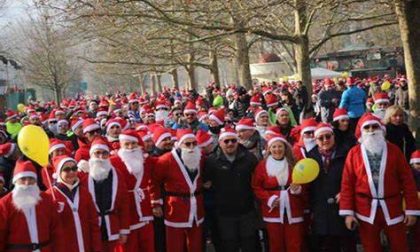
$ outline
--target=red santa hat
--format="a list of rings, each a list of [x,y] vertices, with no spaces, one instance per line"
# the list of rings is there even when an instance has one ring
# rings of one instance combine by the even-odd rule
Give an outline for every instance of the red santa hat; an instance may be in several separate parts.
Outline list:
[[[259,95],[255,95],[251,97],[250,101],[250,105],[253,106],[261,106],[260,96]]]
[[[238,138],[238,136],[236,132],[233,128],[229,127],[224,127],[223,129],[222,127],[218,140],[219,138],[219,141],[223,139],[224,138],[229,137],[233,137]]]
[[[139,104],[142,105],[149,103],[148,102],[145,98],[141,97],[138,99]]]
[[[256,110],[254,118],[255,118],[255,121],[257,121],[259,117],[263,115],[263,114],[267,114],[268,116],[268,112],[266,110],[262,109],[257,109],[259,110]]]
[[[365,126],[375,124],[379,125],[382,130],[384,130],[384,128],[379,118],[376,116],[370,113],[365,113],[359,120],[357,126],[356,125],[355,135],[357,139],[360,139],[362,134],[362,130]]]
[[[318,137],[321,133],[325,132],[329,132],[332,133],[333,131],[333,129],[330,124],[326,123],[322,123],[322,122],[318,124],[315,130],[314,135],[316,137]]]
[[[346,109],[342,108],[337,108],[334,112],[333,117],[333,121],[336,121],[346,119],[348,120],[349,118],[348,114]]]
[[[65,143],[58,139],[51,139],[50,142],[49,149],[48,153],[49,155],[56,150],[59,149],[63,148],[66,149]]]
[[[131,93],[128,98],[128,102],[131,103],[138,102],[137,95],[135,93]]]
[[[176,137],[178,141],[179,144],[182,144],[183,141],[188,138],[192,138],[196,139],[196,137],[193,132],[192,129],[178,129],[176,132]]]
[[[39,120],[40,116],[40,114],[39,116],[36,112],[32,112],[30,113],[29,114],[29,118],[32,119],[37,119],[38,118]]]
[[[373,97],[374,99],[375,104],[382,103],[389,103],[389,97],[387,93],[383,92],[379,92],[375,93]]]
[[[277,109],[276,112],[276,116],[279,116],[280,112],[284,111],[288,113],[290,112],[284,107],[281,107]]]
[[[62,180],[60,176],[60,174],[65,163],[68,162],[72,162],[76,165],[75,166],[77,165],[77,161],[74,159],[66,155],[60,155],[62,156],[58,156],[53,159],[53,164],[55,171],[54,175],[53,173],[53,179],[54,177],[57,181],[61,182]]]
[[[213,139],[211,135],[207,132],[203,130],[198,130],[196,134],[197,144],[198,142],[198,147],[203,148],[207,146],[213,142]]]
[[[263,96],[265,96],[273,91],[270,87],[268,87],[264,86],[263,88],[262,86],[262,92]]]
[[[17,117],[17,113],[16,112],[12,110],[8,110],[6,113],[6,121],[10,120]]]
[[[167,129],[163,127],[156,127],[156,129],[152,131],[153,133],[153,140],[155,144],[155,145],[159,145],[162,141],[164,139],[169,137],[170,138],[172,137],[171,132]]]
[[[82,125],[83,129],[83,133],[85,133],[93,131],[100,129],[100,125],[93,119],[91,118],[89,118],[84,120]]]
[[[54,115],[56,116],[60,115],[64,115],[66,113],[62,110],[60,109],[56,109],[58,110],[55,110]]]
[[[171,134],[171,140],[173,141],[177,141],[178,139],[177,134],[177,130],[175,129],[169,129]]]
[[[282,134],[278,134],[276,133],[274,134],[267,134],[265,138],[267,142],[267,147],[269,148],[274,142],[279,141],[283,142],[283,143],[288,145],[289,147],[290,145],[286,139]]]
[[[225,113],[223,108],[219,109],[210,115],[209,118],[210,120],[214,120],[218,125],[223,125],[224,123],[224,119]]]
[[[350,85],[355,85],[356,82],[354,78],[352,77],[348,77],[346,81],[347,84]]]
[[[268,134],[281,134],[281,132],[279,128],[280,127],[274,126],[269,126],[266,131],[265,133]]]
[[[318,123],[315,118],[309,118],[302,120],[302,123],[300,127],[301,129],[300,133],[302,136],[305,132],[314,131],[316,130]]]
[[[205,119],[209,118],[209,116],[207,112],[205,111],[202,111],[198,112],[198,116],[197,114],[198,120],[199,122],[203,122]]]
[[[0,155],[1,157],[5,157],[7,158],[11,156],[15,150],[16,148],[16,144],[7,142],[9,143],[0,144]]]
[[[158,110],[164,108],[169,109],[169,107],[165,100],[157,100],[155,106],[156,110]]]
[[[83,124],[83,119],[78,118],[74,118],[71,122],[71,130],[74,132],[79,126]]]
[[[106,142],[102,137],[98,137],[93,140],[90,150],[90,155],[91,155],[97,150],[102,150],[110,152],[108,151],[110,151],[109,147]]]
[[[189,102],[188,102],[185,107],[183,113],[186,114],[193,113],[197,113],[197,110],[195,105],[193,104],[195,103]]]
[[[373,105],[374,103],[373,98],[368,98],[366,102],[367,105]]]
[[[136,124],[135,130],[137,131],[146,130],[147,131],[148,130],[148,126],[144,124],[138,124],[137,126]]]
[[[130,129],[129,129],[122,131],[122,132],[119,136],[119,141],[125,141],[136,142],[140,145],[138,146],[144,147],[143,141],[141,137],[140,136],[137,131]]]
[[[140,137],[141,137],[143,142],[147,141],[152,139],[152,135],[151,132],[150,132],[146,129],[141,129],[143,130],[138,130],[137,132]]]
[[[107,132],[112,128],[110,127],[117,126],[119,127],[122,128],[121,121],[121,120],[115,118],[110,120],[106,123],[105,127],[106,125],[106,132]]]
[[[61,127],[60,128],[64,126],[62,125],[68,125],[69,124],[67,120],[63,119],[64,120],[59,120],[57,123],[57,127]]]
[[[37,179],[37,175],[36,170],[32,162],[28,160],[27,161],[19,160],[16,163],[14,170],[12,182],[14,185],[18,179],[25,177],[30,177],[36,179]]]
[[[108,116],[108,112],[107,109],[101,108],[99,108],[96,114],[96,117],[107,116]]]
[[[413,164],[420,163],[420,150],[417,150],[413,152],[410,159],[410,164]]]
[[[236,126],[236,129],[237,131],[242,130],[255,130],[254,122],[252,118],[243,118],[241,119],[240,119]]]
[[[267,107],[271,107],[277,105],[278,103],[277,97],[273,94],[269,93],[271,94],[267,94],[269,95],[265,96],[265,99]]]

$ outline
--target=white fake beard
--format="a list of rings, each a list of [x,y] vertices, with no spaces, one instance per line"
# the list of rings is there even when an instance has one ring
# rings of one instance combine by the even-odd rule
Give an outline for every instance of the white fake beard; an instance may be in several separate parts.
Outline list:
[[[110,160],[108,159],[90,158],[89,163],[89,176],[90,176],[96,181],[101,181],[107,178],[112,167]]]
[[[191,171],[195,171],[199,168],[201,157],[201,151],[199,147],[197,146],[193,148],[195,149],[181,148],[181,157],[186,167]]]
[[[155,120],[158,121],[163,121],[168,118],[169,112],[164,110],[159,110],[155,112]]]
[[[114,142],[119,141],[119,138],[118,137],[114,137],[107,135],[106,137],[109,143],[110,142]]]
[[[386,144],[384,134],[382,130],[376,130],[373,132],[362,132],[361,142],[368,151],[374,153],[374,154],[378,154],[382,153],[383,149]]]
[[[276,160],[270,155],[268,159],[267,160],[266,167],[267,175],[272,177],[276,177],[277,180],[280,185],[284,185],[287,183],[288,177],[288,163],[285,157],[283,160]]]
[[[48,125],[48,129],[54,134],[57,134],[58,130],[57,129],[57,125],[55,124],[51,124],[53,125]]]
[[[307,151],[309,152],[311,150],[316,146],[316,142],[315,139],[309,138],[303,138],[304,145],[306,150]]]
[[[139,148],[132,149],[130,150],[121,148],[118,152],[118,155],[124,163],[126,167],[130,174],[137,175],[141,174],[143,172],[144,168],[144,162],[143,151]]]
[[[386,109],[376,109],[374,113],[375,115],[376,116],[382,119],[384,119],[385,115]]]
[[[22,210],[29,209],[32,207],[36,206],[39,201],[41,200],[39,187],[35,184],[36,185],[15,185],[14,189],[12,191],[12,200],[13,204],[18,210]]]

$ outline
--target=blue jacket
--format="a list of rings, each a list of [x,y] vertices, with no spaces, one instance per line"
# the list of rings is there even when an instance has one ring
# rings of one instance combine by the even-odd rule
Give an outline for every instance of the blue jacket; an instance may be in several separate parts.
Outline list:
[[[345,108],[348,112],[349,117],[352,118],[357,118],[362,116],[365,112],[366,93],[363,90],[356,86],[352,86],[343,92],[341,100],[339,107],[341,108]]]

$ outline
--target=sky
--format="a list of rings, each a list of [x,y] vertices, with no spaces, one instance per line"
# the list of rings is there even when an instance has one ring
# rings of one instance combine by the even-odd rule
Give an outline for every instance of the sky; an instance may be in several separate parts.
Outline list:
[[[7,0],[6,8],[0,12],[0,27],[2,27],[8,24],[14,24],[18,20],[24,19],[27,15],[27,11],[31,9],[32,3],[33,5],[32,0]]]

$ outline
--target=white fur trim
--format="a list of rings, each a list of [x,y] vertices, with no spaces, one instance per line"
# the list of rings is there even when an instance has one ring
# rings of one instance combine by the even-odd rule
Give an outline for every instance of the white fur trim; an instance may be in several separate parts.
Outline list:
[[[226,137],[227,137],[231,136],[236,138],[237,140],[238,136],[236,133],[230,132],[222,132],[221,134],[220,132],[219,139],[218,137],[219,141]]]
[[[105,150],[109,152],[109,147],[107,145],[103,144],[94,144],[96,145],[92,145],[90,149],[90,155],[92,155],[95,150],[98,149]]]
[[[100,111],[96,113],[97,118],[99,116],[104,116],[108,115],[108,112],[104,111]]]
[[[263,114],[267,114],[268,116],[268,112],[266,110],[263,110],[259,111],[257,114],[256,112],[254,119],[255,117],[255,121],[257,121],[258,117],[262,115]]]
[[[139,102],[137,99],[131,99],[130,98],[129,103]]]
[[[218,117],[213,114],[212,113],[209,117],[209,119],[216,121],[219,125],[223,125],[225,123],[221,121]]]
[[[268,199],[267,204],[267,206],[271,209],[274,207],[272,206],[275,199],[276,200],[278,197],[278,195],[273,195]]]
[[[285,139],[282,137],[275,137],[271,139],[267,142],[267,146],[269,146],[275,142],[276,141],[281,141],[286,144],[289,144],[286,139]]]
[[[113,123],[109,123],[106,128],[107,133],[111,127],[114,126],[119,126],[121,129],[121,124],[118,122],[111,122]]]
[[[410,164],[420,163],[420,158],[411,158],[410,160]]]
[[[157,139],[157,140],[155,144],[155,145],[159,145],[162,141],[164,139],[169,137],[173,138],[172,137],[171,133],[167,132],[163,134]]]
[[[100,125],[96,124],[98,123],[93,123],[95,124],[92,124],[84,128],[83,129],[83,133],[85,133],[96,130],[100,129]]]
[[[278,103],[278,101],[277,101],[273,103],[266,104],[267,107],[271,107],[277,105]]]
[[[382,128],[381,123],[379,121],[375,120],[367,120],[369,121],[365,121],[361,126],[361,130],[363,130],[364,127],[368,125],[371,125],[376,124]]]
[[[339,215],[342,216],[354,216],[354,211],[352,210],[339,210]]]
[[[178,143],[181,144],[182,144],[183,141],[188,138],[192,138],[196,139],[195,135],[193,134],[187,134],[183,135],[179,140]]]
[[[193,109],[184,109],[183,113],[185,114],[188,113],[197,113],[197,110]]]
[[[12,155],[16,148],[16,144],[12,143],[10,149],[5,155],[6,158],[10,157]]]
[[[420,216],[420,210],[405,210],[405,215]]]
[[[278,116],[281,111],[285,111],[290,114],[288,110],[286,108],[282,107],[280,109],[279,107],[276,111],[276,116]]]
[[[72,131],[74,132],[76,129],[77,128],[83,123],[83,120],[78,120],[71,128]]]
[[[144,141],[147,141],[151,139],[152,139],[152,135],[150,134],[148,134],[142,137],[143,142]]]
[[[375,104],[382,103],[386,102],[387,103],[391,102],[388,100],[390,99],[378,99],[374,101]]]
[[[333,132],[333,129],[330,127],[322,127],[320,128],[316,130],[315,129],[314,136],[316,137],[322,132]]]
[[[343,119],[347,119],[348,121],[349,117],[348,115],[339,115],[341,116],[334,117],[333,120],[334,121],[342,120]]]
[[[235,131],[244,130],[255,130],[256,128],[252,126],[252,127],[247,125],[239,124],[238,124],[235,129],[237,130]]]
[[[48,155],[49,154],[50,154],[56,150],[61,148],[65,148],[67,147],[63,144],[62,143],[54,145],[49,149]]]
[[[257,105],[255,106],[259,106],[262,104],[259,102],[250,102],[251,107],[252,106]]]
[[[136,142],[138,143],[138,138],[128,135],[122,134],[120,134],[118,138],[119,138],[119,141],[123,141]]]
[[[316,127],[314,126],[308,126],[310,127],[306,127],[301,130],[301,135],[302,135],[306,132],[311,131],[315,131],[316,129]]]
[[[198,145],[198,147],[203,148],[211,144],[212,142],[213,144],[213,139],[211,136],[208,140]]]
[[[37,177],[36,173],[35,173],[31,171],[23,171],[25,172],[20,172],[13,176],[12,184],[16,183],[17,180],[24,177],[31,177],[35,179],[37,179]]]

